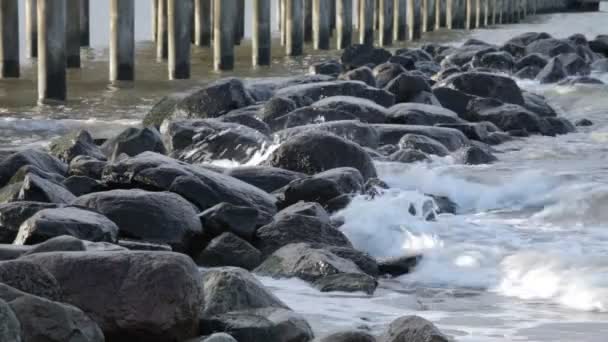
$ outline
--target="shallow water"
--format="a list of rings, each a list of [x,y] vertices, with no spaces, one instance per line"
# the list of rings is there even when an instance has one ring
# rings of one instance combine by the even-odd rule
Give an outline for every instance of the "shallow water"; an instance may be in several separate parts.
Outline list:
[[[585,86],[567,87],[541,86],[533,82],[519,82],[522,87],[544,95],[569,120],[587,118],[595,122],[592,127],[579,129],[577,133],[556,137],[533,137],[497,146],[499,162],[488,166],[462,166],[449,157],[434,160],[430,165],[377,164],[379,174],[395,189],[371,202],[360,197],[340,214],[347,220],[343,229],[357,247],[379,257],[422,252],[426,257],[415,272],[394,280],[383,280],[374,297],[357,294],[321,294],[299,280],[261,279],[282,299],[295,310],[306,315],[318,335],[342,329],[361,328],[379,332],[393,319],[406,314],[418,314],[431,320],[458,341],[605,341],[608,330],[608,168],[608,86]],[[46,143],[51,138],[76,128],[85,127],[98,137],[107,136],[128,125],[136,125],[157,98],[171,91],[178,91],[228,75],[251,78],[289,75],[305,72],[310,62],[336,56],[336,52],[322,53],[299,59],[285,59],[277,43],[272,68],[249,69],[249,45],[245,42],[238,50],[237,71],[225,74],[211,73],[209,49],[194,49],[193,80],[166,82],[166,63],[156,61],[152,44],[143,40],[149,37],[146,2],[138,2],[138,20],[137,82],[131,87],[111,87],[107,81],[107,30],[103,29],[107,14],[101,7],[93,19],[93,48],[84,53],[85,62],[82,70],[70,71],[70,100],[64,107],[38,107],[35,103],[35,82],[32,66],[27,60],[22,80],[0,80],[0,148],[13,148]],[[458,42],[470,36],[499,44],[522,31],[546,31],[557,37],[565,37],[574,33],[584,33],[590,38],[607,31],[608,9],[606,5],[601,13],[559,14],[531,18],[523,23],[473,31],[469,33],[440,31],[427,35],[427,40]],[[420,206],[425,199],[423,193],[446,194],[460,206],[459,215],[441,215],[436,222],[426,222],[405,210],[411,202]],[[607,82],[608,75],[595,75]]]

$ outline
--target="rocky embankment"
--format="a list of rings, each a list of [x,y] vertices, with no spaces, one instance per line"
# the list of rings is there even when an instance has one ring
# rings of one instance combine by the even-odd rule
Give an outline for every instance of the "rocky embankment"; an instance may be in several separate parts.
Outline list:
[[[298,277],[319,290],[374,293],[380,277],[400,276],[411,271],[423,255],[408,255],[380,261],[354,248],[341,229],[340,212],[354,196],[381,197],[387,186],[378,176],[374,161],[413,163],[450,155],[463,164],[488,164],[497,160],[495,145],[534,134],[554,136],[574,131],[576,125],[559,116],[543,97],[520,89],[513,78],[531,78],[543,83],[575,84],[601,82],[589,76],[592,70],[608,72],[608,35],[588,41],[581,34],[558,40],[544,33],[529,33],[514,38],[501,47],[472,39],[459,48],[428,44],[418,49],[400,49],[395,52],[358,45],[346,50],[340,61],[330,61],[311,67],[315,74],[278,80],[253,80],[225,79],[187,93],[171,95],[159,101],[145,118],[143,128],[131,128],[105,141],[96,140],[86,131],[75,132],[53,141],[48,150],[25,150],[0,157],[0,278],[0,341],[37,342],[116,341],[181,342],[185,341],[302,342],[316,339],[306,320],[266,289],[254,275],[282,278]],[[447,337],[422,317],[408,316],[398,319],[376,337],[365,331],[342,332],[315,340],[327,342],[428,342],[449,341]],[[404,209],[431,221],[438,213],[458,211],[450,199],[429,195],[430,204],[422,214],[413,206]],[[253,166],[222,167],[209,163],[220,160]]]

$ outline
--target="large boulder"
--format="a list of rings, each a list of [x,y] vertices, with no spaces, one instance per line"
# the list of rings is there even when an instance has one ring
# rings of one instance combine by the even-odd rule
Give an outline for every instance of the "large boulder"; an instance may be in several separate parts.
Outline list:
[[[21,335],[21,327],[20,323],[15,314],[9,305],[5,301],[0,299],[0,341],[22,342]]]
[[[258,213],[257,209],[250,207],[238,206],[228,203],[221,203],[204,211],[199,216],[205,231],[205,236],[210,237],[215,237],[223,233],[228,232],[235,234],[249,241],[254,237],[257,226],[257,221]]]
[[[195,259],[196,264],[207,267],[230,266],[239,267],[250,270],[258,266],[262,261],[260,252],[248,242],[233,233],[227,232],[214,238]]]
[[[351,70],[362,66],[371,65],[375,66],[387,61],[392,55],[389,51],[381,48],[376,48],[371,45],[358,44],[354,44],[345,49],[341,57],[342,64],[345,70]]]
[[[548,59],[544,56],[538,53],[534,53],[525,56],[521,58],[516,62],[515,67],[518,70],[524,69],[524,68],[532,66],[536,67],[540,69],[544,68],[548,62]]]
[[[73,204],[94,209],[107,217],[118,226],[120,236],[134,239],[168,244],[172,246],[174,250],[188,253],[193,251],[195,238],[204,232],[197,216],[198,212],[193,205],[177,194],[166,192],[152,192],[140,190],[113,190],[104,192],[95,193],[83,196],[75,200]]]
[[[488,99],[475,99],[470,102],[466,118],[467,120],[475,122],[487,121],[491,122],[504,131],[515,131],[524,130],[530,133],[539,133],[545,135],[553,135],[552,130],[548,122],[523,107],[514,104],[504,103],[496,100]]]
[[[376,172],[374,164],[368,154],[359,145],[341,138],[333,134],[320,131],[308,131],[295,136],[283,142],[279,148],[273,152],[269,159],[270,166],[278,167],[311,175],[327,170],[339,167],[352,167],[360,171],[365,179],[376,177]]]
[[[449,151],[446,147],[436,140],[431,138],[427,136],[415,134],[405,134],[400,140],[398,144],[399,148],[403,150],[410,150],[408,149],[417,150],[423,152],[427,154],[435,155],[443,157],[448,155]]]
[[[378,141],[378,137],[377,133],[369,124],[363,123],[357,120],[347,120],[343,121],[335,121],[301,126],[283,130],[275,133],[275,137],[280,141],[286,140],[306,132],[310,132],[319,131],[331,133],[337,136],[355,143],[364,147],[368,147],[373,148],[377,147]]]
[[[436,87],[433,89],[433,93],[441,105],[443,107],[459,115],[459,116],[466,112],[466,109],[470,100],[477,97],[458,90],[446,87]]]
[[[524,99],[525,101],[523,107],[536,114],[541,117],[556,117],[557,114],[554,108],[553,109],[544,96],[528,92],[524,92]]]
[[[448,123],[452,124],[457,123],[462,123],[463,121],[459,118],[457,113],[443,107],[416,103],[400,103],[389,108],[388,113],[390,123],[409,125],[416,125],[433,126],[437,124]]]
[[[277,118],[268,123],[275,131],[301,126],[326,122],[345,120],[357,120],[358,118],[354,115],[346,111],[328,108],[305,106],[297,109],[287,114]]]
[[[363,331],[345,331],[343,332],[337,332],[314,341],[318,342],[376,342],[376,338],[368,333]]]
[[[417,316],[404,316],[392,322],[380,338],[380,341],[385,342],[447,342],[450,340],[435,327],[432,323],[421,317]]]
[[[45,172],[54,173],[65,176],[67,169],[67,165],[53,156],[37,149],[28,149],[13,154],[0,162],[0,187],[5,186],[17,171],[24,166],[29,165],[33,166]]]
[[[74,176],[82,176],[87,177],[98,180],[101,179],[102,174],[107,162],[96,159],[91,157],[85,156],[77,156],[70,162],[69,167],[69,175]]]
[[[268,257],[255,271],[259,275],[281,278],[289,278],[296,277],[311,283],[324,292],[340,291],[345,292],[364,292],[370,294],[374,292],[377,286],[377,281],[372,277],[362,272],[354,262],[340,257],[323,248],[317,248],[307,243],[298,243],[284,246]]]
[[[78,307],[90,316],[102,329],[108,341],[129,341],[178,342],[198,335],[199,317],[203,302],[200,274],[196,266],[188,256],[167,252],[55,252],[30,255],[22,259],[39,264],[50,272],[60,284],[65,302]]]
[[[464,73],[456,74],[437,84],[437,86],[448,87],[459,90],[468,94],[488,98],[495,98],[507,103],[511,103],[521,105],[524,103],[522,92],[514,80],[508,77],[484,72],[466,72]]]
[[[305,177],[305,175],[301,173],[283,169],[265,166],[242,166],[225,170],[225,174],[257,187],[269,193],[281,188],[286,185],[295,180]]]
[[[86,156],[105,161],[106,157],[101,150],[95,143],[89,132],[82,130],[70,133],[54,140],[49,147],[51,154],[63,161],[69,164],[76,156]]]
[[[405,103],[410,102],[423,92],[430,92],[431,88],[426,79],[420,76],[412,74],[401,73],[386,84],[385,89],[395,95],[396,101],[398,103]]]
[[[118,237],[119,229],[116,224],[101,214],[88,210],[71,207],[66,208],[46,209],[39,211],[24,222],[20,227],[14,243],[26,245],[36,244],[57,236],[68,235],[84,240],[96,242],[116,242]]]
[[[124,154],[128,156],[135,156],[146,151],[150,151],[164,154],[167,152],[160,135],[156,128],[145,128],[141,129],[132,127],[125,130],[119,134],[107,140],[100,148],[110,161],[116,160],[120,155]]]
[[[382,123],[386,122],[386,108],[370,100],[348,96],[334,96],[330,97],[324,98],[312,104],[313,107],[320,108],[328,108],[342,111],[350,114],[362,122],[371,123]]]
[[[479,59],[478,66],[494,70],[501,72],[505,72],[509,73],[514,69],[515,63],[513,56],[509,53],[504,51],[498,52],[493,52],[485,54]]]
[[[187,164],[159,154],[147,152],[108,166],[105,170],[103,179],[107,184],[118,187],[128,187],[135,188],[140,187],[175,192],[197,206],[200,211],[205,210],[223,202],[230,203],[235,205],[252,207],[258,209],[258,225],[266,224],[276,212],[276,208],[273,197],[263,190],[234,178],[199,166]]]
[[[343,80],[356,81],[360,81],[370,86],[375,87],[377,86],[375,77],[374,77],[372,69],[367,66],[362,66],[346,72],[339,76],[339,79]]]
[[[13,202],[0,205],[0,243],[12,243],[17,235],[20,226],[24,222],[38,212],[45,209],[58,208],[57,204],[37,202]]]
[[[544,39],[553,38],[548,33],[542,32],[527,32],[518,35],[514,37],[507,41],[507,43],[511,43],[526,46],[536,41]]]
[[[21,185],[18,193],[15,197],[15,201],[29,201],[62,204],[68,204],[76,198],[64,185],[41,177],[33,173],[27,173]]]
[[[376,79],[376,84],[378,88],[385,88],[385,86],[395,78],[400,75],[406,73],[406,70],[399,64],[387,62],[377,66],[373,69],[374,75]]]
[[[334,81],[332,82],[323,82],[298,85],[288,87],[280,89],[275,93],[275,97],[281,97],[290,99],[296,103],[298,107],[308,105],[311,101],[315,102],[327,97],[338,96],[350,96],[368,99],[382,106],[387,107],[393,105],[395,101],[394,95],[387,91],[373,87],[361,82],[355,81]]]
[[[589,64],[582,58],[578,54],[574,53],[564,53],[566,54],[561,54],[556,57],[560,60],[567,74],[571,76],[586,76],[590,74],[591,68]]]
[[[470,144],[469,140],[463,133],[458,130],[450,128],[409,125],[386,124],[384,125],[375,125],[373,126],[378,132],[381,145],[387,145],[389,144],[396,145],[405,134],[416,134],[429,137],[438,141],[451,151],[457,150]]]
[[[553,38],[549,38],[545,39],[535,40],[526,46],[526,54],[538,53],[545,56],[549,58],[554,57],[560,54],[567,53],[576,53],[576,49],[572,43],[566,40],[562,40]]]
[[[61,289],[56,279],[45,269],[39,265],[28,261],[18,260],[12,260],[10,261],[4,261],[0,262],[0,283],[4,284],[26,293],[48,299],[54,301],[62,301]]]
[[[589,46],[591,50],[599,54],[603,54],[606,57],[608,57],[608,35],[599,35],[593,40],[589,41]]]

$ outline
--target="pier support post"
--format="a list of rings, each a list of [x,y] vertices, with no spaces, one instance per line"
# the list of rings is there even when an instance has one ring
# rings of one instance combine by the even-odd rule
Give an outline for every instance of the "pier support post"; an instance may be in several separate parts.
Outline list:
[[[421,10],[420,8],[422,19],[422,23],[421,32],[424,33],[428,31],[428,15],[429,11],[428,4],[428,0],[420,0],[422,1],[421,6]]]
[[[392,45],[392,33],[393,13],[392,8],[393,0],[380,0],[379,13],[379,46],[388,46]]]
[[[491,0],[483,0],[483,10],[484,14],[483,19],[483,24],[485,27],[489,26],[489,16],[490,18],[489,1]]]
[[[152,41],[156,42],[157,38],[158,26],[158,1],[156,0],[151,0],[151,27]]]
[[[234,31],[235,27],[234,23],[234,19],[237,12],[237,7],[236,0],[214,0],[214,18],[213,22],[214,28],[214,66],[216,70],[232,70],[234,67],[234,40],[235,36]]]
[[[374,39],[374,16],[375,0],[360,0],[359,17],[359,43],[366,45],[373,45]]]
[[[253,5],[253,33],[252,50],[253,66],[270,65],[271,61],[271,0],[254,0]]]
[[[81,27],[80,23],[81,15],[81,0],[67,0],[66,35],[66,48],[67,68],[80,68],[81,64],[80,56],[81,36]]]
[[[394,0],[393,9],[394,13],[393,20],[393,41],[404,41],[406,38],[406,15],[405,17],[406,9],[406,0]]]
[[[18,0],[0,0],[0,78],[16,78],[20,76],[19,51],[19,27],[18,4]]]
[[[31,58],[37,58],[37,0],[26,0],[25,5],[25,33],[27,57]]]
[[[80,46],[85,47],[89,47],[90,45],[90,0],[81,0],[80,7]]]
[[[465,13],[466,11],[465,18],[465,28],[466,30],[470,30],[471,29],[472,19],[472,6],[473,0],[466,0],[466,6]]]
[[[65,49],[66,37],[66,0],[38,0],[38,98],[41,103],[45,103],[49,101],[65,101],[67,92],[66,81],[66,53]]]
[[[195,25],[194,44],[197,46],[210,46],[211,38],[211,0],[194,0],[194,27]]]
[[[446,2],[446,28],[450,30],[453,28],[453,0],[445,0]]]
[[[415,30],[416,32],[415,25],[415,5],[414,0],[407,0],[407,18],[408,40],[411,40],[410,41],[415,39]]]
[[[287,0],[279,0],[280,11],[280,15],[279,20],[281,28],[281,45],[284,46],[286,45],[286,4]]]
[[[134,36],[134,21],[135,9],[134,0],[111,0],[110,7],[110,81],[133,81],[135,77],[135,72],[134,65],[135,61]]]
[[[303,54],[304,37],[303,22],[303,12],[304,8],[303,0],[286,0],[286,12],[287,16],[286,21],[286,54],[289,56],[299,56]]]
[[[244,37],[245,14],[245,0],[237,0],[237,16],[233,19],[235,22],[235,28],[234,32],[235,36],[235,45],[240,45],[242,40]]]
[[[184,0],[169,0],[168,5],[168,60],[169,80],[180,79],[186,79],[190,77],[191,36],[191,17],[193,10],[192,2]]]
[[[446,0],[435,0],[435,24],[434,28],[435,30],[439,30],[441,28],[442,12],[441,14],[442,10],[441,2]]]
[[[475,0],[475,28],[479,28],[481,24],[481,0]]]
[[[330,46],[330,10],[329,1],[325,0],[313,0],[313,45],[315,50],[329,50]]]
[[[344,49],[351,45],[352,41],[353,27],[353,0],[337,0],[336,10],[337,12],[336,25],[337,47],[339,49]]]
[[[307,42],[313,42],[313,1],[315,0],[303,0],[304,2],[304,41]]]
[[[158,25],[157,48],[157,59],[160,60],[167,59],[168,55],[168,43],[167,20],[167,0],[158,0],[158,19],[157,17]]]
[[[328,2],[329,8],[329,34],[331,38],[333,36],[333,32],[336,28],[336,23],[337,7],[336,0],[328,0],[330,1],[325,0]]]

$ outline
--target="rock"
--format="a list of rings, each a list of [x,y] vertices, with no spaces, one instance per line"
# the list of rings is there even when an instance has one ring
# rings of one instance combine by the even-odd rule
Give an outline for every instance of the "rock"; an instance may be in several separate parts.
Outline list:
[[[538,53],[545,56],[549,58],[557,56],[561,54],[568,53],[576,53],[576,49],[571,43],[566,40],[562,40],[551,38],[542,39],[532,42],[526,46],[526,54]]]
[[[275,133],[275,140],[284,141],[304,133],[313,132],[325,132],[334,134],[341,138],[348,140],[365,147],[375,148],[378,144],[378,133],[369,125],[356,120],[349,120],[347,121],[335,121],[296,127],[280,131]]]
[[[548,123],[537,115],[522,107],[517,105],[504,103],[490,99],[475,99],[470,102],[466,119],[474,122],[487,121],[491,122],[504,131],[519,130],[525,130],[532,133],[539,133],[545,135],[554,135]]]
[[[361,291],[370,294],[374,293],[377,283],[374,278],[364,273],[351,261],[340,257],[324,249],[314,247],[305,243],[298,243],[284,246],[267,258],[255,271],[258,275],[280,278],[287,278],[296,277],[309,282],[324,292],[336,291],[351,292]]]
[[[605,85],[603,84],[605,83],[598,79],[592,77],[586,76],[577,76],[575,77],[567,78],[559,82],[558,81],[558,85],[564,86],[587,85]]]
[[[512,55],[507,52],[502,51],[498,52],[494,52],[488,53],[483,55],[479,61],[479,66],[499,71],[510,73],[515,66],[515,62]]]
[[[139,241],[127,240],[118,240],[118,245],[127,249],[127,250],[138,251],[156,251],[171,252],[172,250],[171,246],[164,244],[160,244],[144,242]]]
[[[464,46],[460,48],[448,50],[444,51],[445,57],[442,62],[442,66],[446,67],[449,66],[453,66],[462,67],[471,62],[475,57],[480,58],[484,54],[499,51],[496,47],[491,46],[485,45],[474,45]]]
[[[400,149],[389,156],[389,160],[397,162],[404,163],[425,162],[430,161],[430,157],[425,153],[421,151],[413,149]]]
[[[554,83],[558,82],[567,77],[567,73],[560,59],[556,57],[551,59],[548,63],[538,74],[536,78],[541,84]]]
[[[415,103],[400,103],[389,108],[388,113],[390,123],[409,125],[418,125],[431,126],[442,123],[461,123],[463,122],[456,113],[448,109],[438,106]]]
[[[65,179],[65,177],[56,173],[46,172],[34,166],[30,165],[25,165],[18,170],[9,181],[8,185],[9,184],[13,184],[20,183],[24,182],[27,175],[34,175],[44,180],[52,182],[61,184]]]
[[[375,87],[377,86],[376,81],[372,69],[367,66],[362,66],[346,72],[339,76],[339,79],[343,80],[356,81],[360,81],[370,86]]]
[[[65,302],[80,308],[92,318],[102,329],[108,341],[181,341],[198,335],[199,316],[203,301],[199,270],[188,256],[175,253],[161,252],[55,252],[30,255],[22,259],[36,263],[47,269],[58,281],[62,289]],[[73,276],[76,269],[79,276]],[[116,281],[106,281],[112,278]]]
[[[549,104],[543,96],[528,92],[524,92],[524,99],[525,101],[523,107],[536,114],[541,117],[555,117],[558,115],[553,108]]]
[[[526,66],[514,74],[515,77],[521,79],[528,79],[532,80],[536,78],[542,69],[536,66]]]
[[[397,125],[393,124],[389,125],[372,125],[378,131],[380,143],[384,145],[387,144],[397,144],[402,137],[407,134],[412,134],[423,135],[436,140],[446,147],[449,151],[454,151],[470,144],[469,139],[461,132],[455,129],[440,127],[434,127],[410,125]]]
[[[265,135],[270,135],[271,133],[270,127],[259,118],[259,114],[263,109],[263,105],[257,104],[246,107],[233,110],[224,115],[217,119],[221,122],[238,124],[244,126],[254,129],[261,133]]]
[[[64,235],[69,235],[84,240],[96,242],[116,242],[119,230],[118,226],[103,215],[87,210],[69,207],[64,208],[48,209],[40,210],[21,225],[17,236],[14,243],[17,244],[29,245],[43,242],[51,238]]]
[[[290,183],[291,181],[305,177],[304,174],[288,170],[278,168],[263,166],[242,166],[240,167],[232,168],[225,171],[225,174],[257,187],[269,193],[281,188]]]
[[[414,48],[402,48],[404,49],[399,49],[396,51],[396,55],[406,57],[408,57],[412,59],[416,62],[429,61],[433,61],[433,58],[429,53],[422,49]]]
[[[379,274],[379,267],[375,259],[368,254],[355,249],[350,247],[345,247],[326,245],[315,245],[314,247],[323,249],[328,251],[341,258],[352,261],[360,270],[369,275],[376,278]]]
[[[263,308],[240,311],[236,311],[203,319],[201,323],[203,333],[209,333],[219,331],[223,331],[228,333],[238,341],[257,342],[296,342],[309,341],[313,339],[314,335],[309,325],[303,317],[289,310],[280,308]]]
[[[375,66],[385,62],[393,55],[390,52],[381,48],[376,48],[370,45],[354,44],[345,49],[341,57],[342,64],[345,70],[350,70],[370,64]]]
[[[255,309],[270,308],[290,309],[285,304],[267,289],[250,273],[245,270],[234,267],[223,267],[204,271],[202,285],[206,305],[203,310],[202,315],[206,317],[238,311]]]
[[[231,232],[247,240],[251,240],[255,234],[258,213],[257,209],[250,207],[236,206],[229,203],[221,203],[206,210],[199,215],[202,224],[205,230],[205,235],[209,237],[215,237],[226,232]]]
[[[508,43],[512,43],[520,45],[526,46],[536,41],[545,39],[552,38],[548,33],[542,32],[526,32],[528,33],[523,33],[514,37],[509,40],[508,39]]]
[[[327,108],[337,110],[348,113],[362,122],[371,123],[385,123],[387,119],[387,113],[386,108],[370,100],[357,98],[350,96],[334,96],[332,97],[327,97],[312,104],[313,107],[322,108]]]
[[[373,70],[374,75],[376,79],[376,84],[378,88],[385,88],[387,84],[400,75],[406,73],[406,70],[399,64],[391,63],[387,62],[376,66]]]
[[[80,196],[94,192],[100,191],[104,190],[102,185],[96,180],[88,177],[82,176],[71,176],[62,182],[66,189],[70,192],[76,196]]]
[[[262,109],[259,114],[262,121],[268,124],[272,127],[272,122],[277,119],[286,115],[292,112],[298,108],[298,106],[294,100],[285,97],[275,96],[265,103]]]
[[[423,318],[416,316],[405,316],[399,318],[391,323],[380,338],[380,341],[387,342],[438,342],[447,342],[450,340],[444,335],[430,322]]]
[[[201,339],[200,342],[238,342],[238,341],[234,339],[231,335],[224,333],[217,333],[205,338]],[[197,341],[193,341],[191,342],[195,342]]]
[[[497,161],[497,158],[488,151],[476,146],[472,146],[465,148],[462,152],[462,159],[464,164],[470,165],[474,165],[489,164],[493,162]]]
[[[389,107],[395,103],[394,95],[387,91],[369,86],[361,82],[355,81],[334,81],[332,82],[323,82],[299,85],[278,89],[274,97],[281,97],[290,99],[296,103],[298,107],[307,105],[312,101],[313,103],[327,97],[338,96],[349,96],[367,99],[385,107]]]
[[[110,161],[114,161],[123,153],[129,156],[135,156],[143,152],[148,151],[156,152],[162,154],[166,154],[166,150],[159,132],[154,128],[145,128],[141,129],[135,128],[128,128],[118,135],[107,140],[100,148]]]
[[[392,277],[398,277],[402,275],[411,273],[423,257],[420,255],[414,255],[412,256],[407,256],[388,258],[383,259],[378,261],[378,270],[381,275],[388,275]]]
[[[333,76],[338,76],[342,71],[342,66],[339,61],[331,60],[327,61],[314,64],[310,67],[310,71],[314,74],[328,75]]]
[[[348,239],[342,232],[326,222],[324,222],[318,218],[304,215],[294,214],[286,214],[277,216],[273,222],[258,229],[257,234],[257,239],[253,241],[255,246],[262,252],[263,256],[267,256],[273,253],[280,248],[289,244],[302,242],[315,243],[344,247],[352,247]]]
[[[469,102],[472,99],[476,97],[457,90],[445,87],[436,87],[433,89],[433,93],[443,107],[461,116],[465,112]]]
[[[57,204],[37,202],[11,202],[13,203],[0,204],[0,243],[12,243],[17,235],[17,234],[22,223],[38,212],[44,209],[58,208]]]
[[[97,180],[101,179],[103,170],[107,164],[105,161],[101,161],[87,156],[80,156],[73,158],[69,165],[69,174],[73,176],[77,176],[88,177]]]
[[[608,35],[599,35],[593,40],[589,41],[589,46],[591,50],[599,54],[603,54],[604,56],[608,57]]]
[[[386,90],[394,94],[397,103],[404,103],[409,102],[422,92],[430,92],[431,89],[428,83],[423,77],[401,73],[388,82],[385,87]]]
[[[165,119],[170,119],[175,111],[179,104],[187,94],[177,93],[179,94],[172,94],[163,97],[157,102],[153,106],[145,116],[142,123],[143,127],[154,127],[158,129],[161,125]]]
[[[318,203],[312,202],[298,201],[300,202],[295,203],[278,212],[275,217],[279,217],[283,215],[301,215],[313,217],[318,219],[322,222],[329,224],[331,224],[331,220],[329,215],[325,209]]]
[[[443,145],[438,141],[434,139],[427,136],[414,134],[406,134],[399,140],[398,146],[403,150],[409,150],[407,149],[417,150],[429,154],[440,156],[446,156],[449,154],[449,150]]]
[[[94,209],[104,215],[117,224],[120,230],[118,236],[138,239],[151,242],[167,243],[172,246],[174,250],[189,253],[195,248],[193,239],[203,233],[200,221],[197,216],[197,210],[190,203],[180,196],[169,192],[151,192],[140,190],[113,190],[104,192],[95,193],[83,196],[75,200],[73,204]]]
[[[491,134],[496,133],[500,133],[500,129],[490,122],[481,122],[477,123],[451,124],[442,124],[437,126],[456,129],[460,131],[468,138],[472,140],[480,141],[486,143],[492,142]]]
[[[261,253],[254,247],[246,241],[235,235],[229,232],[226,232],[213,239],[195,260],[198,265],[208,267],[229,266],[240,267],[248,270],[252,270],[262,262]]]
[[[582,119],[578,119],[580,120],[576,121],[575,125],[579,127],[586,127],[594,125],[592,124],[594,123],[590,120],[584,118]]]
[[[40,266],[31,262],[19,260],[12,260],[10,261],[4,261],[0,262],[0,283],[4,284],[26,293],[48,299],[54,301],[61,301],[61,289],[56,279],[46,270]]]
[[[40,202],[62,204],[67,204],[77,198],[62,185],[49,180],[44,179],[31,173],[27,173],[16,198],[17,201],[25,201]]]
[[[78,156],[86,156],[100,160],[105,160],[106,157],[97,145],[95,145],[94,141],[89,132],[83,130],[79,131],[76,131],[61,137],[54,140],[49,147],[52,155],[67,163],[70,163],[72,159]]]
[[[283,142],[279,148],[273,152],[269,159],[269,165],[307,174],[315,174],[327,170],[339,167],[353,167],[360,171],[365,179],[376,176],[376,171],[372,161],[368,154],[358,145],[332,134],[320,131],[308,131],[295,136]]]
[[[104,342],[104,336],[98,325],[79,309],[73,306],[30,295],[0,283],[0,298],[7,302],[20,324],[21,330],[21,340],[25,342],[30,341],[61,342]],[[11,342],[16,340],[6,340]]]
[[[527,67],[537,67],[538,69],[542,69],[547,65],[548,61],[546,57],[538,53],[533,53],[521,58],[517,61],[515,65],[515,69],[519,70],[523,69]]]
[[[415,64],[417,72],[421,72],[424,76],[428,77],[432,77],[441,71],[441,66],[438,64],[434,62],[430,61],[420,61]]]
[[[410,56],[394,55],[396,56],[391,56],[388,61],[389,63],[393,63],[401,65],[405,70],[414,70],[416,69],[415,62],[416,64],[416,59],[411,56]]]
[[[514,80],[508,77],[482,72],[467,72],[454,75],[436,85],[438,87],[447,87],[455,89],[471,95],[482,97],[497,99],[507,103],[511,103],[521,105],[524,103],[522,92]]]
[[[606,73],[607,71],[608,73],[608,58],[604,58],[596,61],[591,64],[591,68],[593,71]]]
[[[548,117],[549,118],[545,118],[547,122],[551,127],[552,133],[559,135],[561,135],[571,133],[576,131],[575,127],[571,122],[564,118],[560,118]]]
[[[323,338],[315,340],[317,342],[376,342],[376,338],[368,333],[361,331],[347,331],[341,332],[334,333]]]
[[[326,122],[345,120],[357,120],[358,118],[354,115],[342,110],[338,110],[327,108],[320,108],[308,106],[299,108],[287,114],[276,119],[269,123],[274,131],[295,127]]]
[[[525,56],[525,46],[512,43],[505,43],[500,49],[500,50],[508,53],[514,58],[520,58],[524,56]]]
[[[21,342],[21,326],[19,321],[15,315],[11,308],[5,301],[0,299],[0,340],[2,341]]]
[[[108,166],[105,171],[103,179],[105,183],[115,187],[127,188],[134,188],[141,187],[163,191],[170,191],[180,195],[198,207],[202,211],[224,202],[240,206],[246,206],[255,208],[259,211],[258,221],[259,225],[267,224],[276,212],[276,208],[273,197],[264,191],[256,187],[229,176],[195,165],[190,165],[162,155],[148,152]]]
[[[566,54],[561,54],[556,57],[561,61],[564,68],[567,74],[567,75],[586,76],[590,74],[591,68],[589,64],[576,53],[564,53]]]
[[[24,166],[29,165],[33,166],[45,172],[55,173],[64,177],[67,171],[67,165],[62,162],[58,159],[44,152],[34,149],[28,149],[13,154],[0,162],[0,187],[4,187],[17,171]]]
[[[71,251],[86,251],[87,247],[84,241],[69,235],[64,235],[52,238],[51,238],[41,243],[35,245],[22,255],[27,255],[39,253]]]

